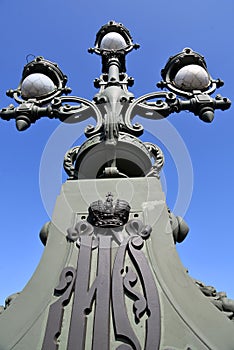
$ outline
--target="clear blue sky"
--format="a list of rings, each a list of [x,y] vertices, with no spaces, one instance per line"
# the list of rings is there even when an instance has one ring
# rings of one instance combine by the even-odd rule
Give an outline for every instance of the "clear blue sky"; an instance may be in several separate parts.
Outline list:
[[[13,101],[5,96],[6,89],[17,87],[21,77],[21,73],[28,54],[41,55],[50,60],[57,62],[64,73],[68,75],[68,84],[73,90],[73,94],[91,99],[97,90],[93,86],[92,81],[101,74],[100,58],[87,53],[87,49],[93,46],[96,33],[102,25],[112,19],[122,23],[131,31],[134,41],[141,44],[141,49],[128,55],[127,60],[127,73],[135,78],[135,84],[131,90],[137,97],[145,93],[157,90],[155,84],[161,79],[160,72],[169,57],[186,47],[190,47],[205,56],[209,71],[213,78],[222,78],[226,84],[216,92],[234,100],[233,86],[234,72],[233,58],[234,54],[233,26],[234,0],[225,0],[220,3],[210,0],[147,1],[129,0],[108,1],[50,0],[32,1],[26,0],[11,2],[7,0],[0,0],[1,17],[0,26],[1,61],[0,66],[0,105],[2,109]],[[162,177],[167,193],[168,206],[173,210],[178,194],[178,183],[185,184],[190,162],[181,162],[178,146],[179,134],[182,139],[192,163],[194,182],[186,191],[193,193],[185,218],[190,227],[190,233],[184,242],[177,247],[182,261],[192,276],[216,287],[218,291],[226,291],[229,297],[234,299],[233,258],[234,237],[233,220],[234,173],[233,150],[234,141],[233,137],[234,129],[233,108],[225,112],[217,111],[212,124],[206,124],[189,113],[174,114],[168,118],[173,137],[169,142],[167,133],[157,121],[148,123],[141,119],[148,133],[158,137],[158,131],[163,130],[160,144],[165,153],[166,163]],[[1,157],[0,174],[1,178],[0,185],[1,220],[0,233],[1,250],[0,259],[0,306],[8,295],[21,290],[31,277],[44,250],[38,236],[40,229],[49,218],[41,197],[39,179],[41,158],[46,145],[52,134],[60,124],[54,120],[42,119],[25,132],[18,133],[13,122],[0,121],[0,149]],[[44,201],[49,202],[49,212],[60,190],[63,157],[60,160],[59,172],[55,172],[53,164],[48,169],[48,178],[51,183],[51,191]],[[77,136],[81,135],[84,125],[76,127]],[[63,142],[57,138],[59,154]],[[175,214],[180,215],[180,208],[176,208]],[[174,142],[174,148],[168,145]],[[175,163],[175,159],[179,160],[179,165]],[[46,171],[42,172],[42,176],[46,176]]]

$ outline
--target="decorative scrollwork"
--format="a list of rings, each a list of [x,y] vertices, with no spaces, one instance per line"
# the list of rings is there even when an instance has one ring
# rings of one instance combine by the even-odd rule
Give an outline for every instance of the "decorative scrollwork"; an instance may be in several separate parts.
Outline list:
[[[125,229],[128,233],[130,236],[139,235],[143,240],[147,239],[152,231],[152,227],[149,225],[144,225],[142,221],[137,219],[132,219],[125,225]]]
[[[133,311],[135,316],[135,322],[139,324],[140,319],[144,314],[146,310],[147,306],[147,303],[145,297],[134,289],[134,287],[136,284],[138,280],[138,278],[136,274],[132,269],[127,266],[126,267],[125,269],[126,273],[124,277],[124,286],[127,293],[134,301],[133,307]]]
[[[86,129],[84,134],[88,137],[94,136],[92,135],[99,133],[102,127],[103,121],[102,115],[98,107],[93,102],[88,100],[84,98],[73,96],[63,96],[54,100],[52,104],[52,115],[62,121],[68,123],[75,123],[80,122],[89,118],[94,117],[96,121],[96,127],[89,125]],[[68,103],[75,103],[79,105],[71,105]]]
[[[55,303],[51,304],[48,317],[45,335],[43,343],[42,350],[58,350],[58,345],[57,341],[61,331],[64,311],[64,307],[69,303],[73,290],[75,281],[76,271],[73,267],[65,267],[61,273],[59,285],[55,289],[55,294],[58,298]]]
[[[143,126],[137,123],[132,125],[131,121],[135,115],[139,115],[145,118],[152,119],[162,119],[166,117],[177,109],[177,102],[176,95],[170,92],[153,92],[144,95],[138,98],[132,102],[127,111],[124,119],[124,123],[128,131],[129,132],[136,136],[140,136],[143,132]],[[157,99],[156,102],[152,102],[150,103],[146,101],[153,99]]]
[[[146,321],[146,331],[144,349],[153,349],[158,350],[160,342],[160,307],[158,294],[154,279],[146,258],[142,250],[144,242],[141,236],[135,234],[127,238],[121,245],[118,250],[114,261],[112,283],[112,298],[113,318],[115,334],[115,339],[123,342],[123,349],[133,349],[138,350],[142,349],[140,342],[132,327],[126,310],[125,299],[125,294],[134,300],[133,307],[133,311],[135,318],[135,322],[139,323],[142,316],[146,313],[147,317]],[[128,229],[130,233],[135,232],[141,233],[144,225],[140,225],[140,221],[130,222]],[[127,253],[136,272],[127,265],[125,268],[125,260]],[[134,288],[139,278],[143,293]]]
[[[82,236],[88,236],[92,237],[92,248],[95,249],[98,245],[98,239],[96,235],[94,233],[94,229],[92,225],[86,221],[78,221],[76,225],[75,226],[68,229],[67,232],[67,237],[69,241],[74,242],[76,241],[77,246],[80,246],[80,241]]]

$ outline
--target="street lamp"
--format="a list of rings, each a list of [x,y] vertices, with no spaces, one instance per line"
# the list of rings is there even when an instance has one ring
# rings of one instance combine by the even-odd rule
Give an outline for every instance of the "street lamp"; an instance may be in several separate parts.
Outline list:
[[[162,154],[158,147],[145,145],[137,138],[144,132],[143,126],[138,123],[132,124],[132,119],[137,115],[145,118],[156,119],[164,118],[171,114],[186,110],[191,112],[205,122],[212,122],[215,109],[224,110],[230,108],[230,100],[219,95],[213,99],[210,95],[224,83],[219,79],[213,80],[208,71],[204,57],[190,49],[186,48],[180,53],[170,58],[161,73],[163,80],[156,85],[164,91],[152,92],[135,99],[132,93],[127,89],[134,84],[134,79],[126,74],[125,58],[128,53],[139,48],[139,44],[134,44],[128,29],[121,24],[112,21],[101,27],[97,34],[94,48],[89,49],[89,53],[94,53],[102,57],[102,74],[99,78],[94,80],[94,86],[100,90],[94,97],[93,101],[74,96],[63,96],[70,94],[71,89],[66,86],[67,78],[56,64],[41,57],[37,57],[25,66],[20,83],[17,89],[7,91],[7,95],[13,98],[18,103],[17,107],[11,105],[0,110],[0,117],[6,120],[15,119],[17,130],[23,131],[42,117],[57,118],[63,122],[76,123],[93,116],[96,120],[96,126],[88,125],[84,134],[89,138],[80,149],[76,148],[67,153],[65,164],[65,169],[71,178],[79,178],[146,176],[152,172],[150,159],[153,153],[156,157],[155,169],[161,161]],[[131,159],[125,154],[126,146],[132,148]],[[93,165],[93,160],[102,165],[97,170]],[[85,156],[92,148],[93,156],[89,153],[89,165]],[[132,166],[123,161],[127,157]],[[102,148],[105,147],[105,156]],[[134,138],[134,148],[132,142]]]
[[[102,58],[102,68],[103,74],[99,79],[95,79],[94,84],[100,91],[91,102],[85,99],[77,97],[63,97],[71,92],[70,88],[66,87],[67,77],[61,72],[58,65],[38,56],[24,67],[21,81],[17,89],[7,91],[7,95],[14,98],[19,105],[18,107],[9,106],[0,111],[1,118],[6,120],[15,119],[17,127],[20,131],[24,130],[41,117],[57,118],[63,121],[79,113],[79,117],[75,121],[77,122],[89,117],[92,113],[97,118],[103,119],[96,106],[107,98],[106,92],[113,86],[118,86],[123,95],[115,96],[115,102],[128,102],[132,113],[134,114],[134,107],[143,117],[147,117],[146,111],[150,110],[155,116],[159,114],[165,117],[174,112],[178,113],[183,110],[187,110],[197,115],[205,122],[212,122],[215,108],[223,110],[230,108],[230,100],[219,95],[215,99],[209,96],[224,83],[219,79],[213,80],[208,71],[204,57],[190,49],[186,48],[180,53],[170,58],[161,73],[163,80],[156,85],[162,89],[167,89],[172,92],[156,92],[145,95],[135,100],[127,88],[135,83],[133,78],[126,75],[125,56],[134,49],[140,48],[138,44],[133,44],[129,31],[121,24],[112,21],[102,27],[97,34],[94,48],[89,49],[89,52],[99,54]],[[140,125],[131,126],[128,119],[134,117],[127,112],[127,120],[122,123],[116,121],[119,128],[133,134],[138,135],[144,131]],[[85,104],[85,106],[78,105],[74,107],[70,106],[68,102],[74,102],[78,104]],[[147,101],[154,98],[158,101],[149,104]],[[95,133],[100,132],[100,126],[95,128]],[[97,120],[103,127],[103,120]],[[89,129],[88,135],[95,134]],[[62,107],[65,102],[67,107]],[[176,97],[181,95],[183,99]]]
[[[21,326],[14,317],[26,304],[28,292],[22,292],[12,313],[5,310],[0,318],[0,347],[5,349],[4,344],[11,344],[11,348],[20,343],[22,350],[28,344],[33,348],[48,350],[79,350],[87,348],[109,350],[112,343],[116,350],[142,349],[149,350],[174,348],[199,349],[217,348],[227,350],[233,342],[233,330],[228,322],[218,315],[218,311],[203,299],[193,281],[189,278],[174,251],[174,245],[183,241],[188,233],[188,226],[181,217],[176,217],[166,205],[160,182],[160,171],[164,163],[164,157],[160,147],[150,142],[143,142],[139,138],[145,130],[141,124],[132,122],[135,116],[157,120],[182,111],[189,111],[206,123],[213,121],[215,109],[226,110],[232,105],[229,99],[218,95],[214,98],[210,96],[224,83],[219,79],[214,80],[209,73],[204,57],[188,48],[170,58],[161,72],[162,79],[157,85],[162,91],[151,92],[137,98],[128,90],[134,83],[134,79],[126,74],[125,56],[140,45],[134,44],[128,28],[111,20],[98,31],[94,46],[88,50],[102,57],[102,75],[94,81],[94,86],[99,90],[92,100],[70,95],[71,89],[66,85],[67,78],[56,64],[39,56],[25,66],[18,88],[7,91],[7,95],[15,100],[19,106],[11,105],[0,110],[0,118],[7,120],[15,119],[18,131],[25,130],[42,117],[55,118],[67,123],[77,123],[92,117],[96,120],[96,125],[88,125],[85,130],[87,140],[80,146],[75,146],[65,154],[64,167],[69,180],[64,184],[54,212],[52,222],[45,225],[41,231],[40,235],[46,251],[41,263],[44,268],[38,270],[28,289],[38,297],[34,300],[38,314],[33,314],[29,307],[23,317]],[[234,316],[233,302],[223,296],[216,296],[216,306]],[[124,198],[130,185],[135,189],[129,201]],[[97,197],[93,187],[107,196],[105,201]],[[199,284],[205,295],[210,291],[209,287]],[[214,323],[218,331],[225,328],[225,333],[213,332]],[[202,308],[205,314],[204,320],[199,317]],[[6,331],[10,324],[13,330],[10,335]],[[122,197],[114,201],[114,194]],[[91,313],[91,321],[87,320]]]

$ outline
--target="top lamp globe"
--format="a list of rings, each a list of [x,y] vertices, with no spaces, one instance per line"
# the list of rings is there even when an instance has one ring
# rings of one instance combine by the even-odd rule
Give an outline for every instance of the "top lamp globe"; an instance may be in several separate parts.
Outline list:
[[[102,39],[100,45],[100,49],[105,50],[119,50],[123,49],[127,46],[126,43],[126,42],[122,35],[116,32],[108,32]]]
[[[203,90],[207,88],[210,84],[210,79],[209,75],[206,70],[202,67],[198,65],[194,64],[190,64],[183,67],[179,70],[175,76],[174,81],[174,85],[182,90],[188,91],[199,90]]]

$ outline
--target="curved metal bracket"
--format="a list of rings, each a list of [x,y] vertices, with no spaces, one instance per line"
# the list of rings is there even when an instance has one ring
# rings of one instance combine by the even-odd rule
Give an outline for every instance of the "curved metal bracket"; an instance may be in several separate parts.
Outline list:
[[[88,125],[85,130],[85,134],[88,138],[101,131],[103,120],[102,115],[100,109],[93,102],[88,100],[84,98],[73,96],[64,96],[55,100],[52,104],[52,112],[57,118],[63,122],[70,123],[75,123],[80,122],[89,118],[93,116],[96,121],[96,126]],[[69,103],[75,103],[79,104],[79,106],[67,104]]]
[[[170,92],[153,92],[144,95],[133,101],[127,110],[125,116],[124,121],[127,131],[136,136],[140,136],[143,132],[143,126],[138,123],[132,124],[131,121],[135,115],[139,115],[145,118],[152,119],[161,119],[167,117],[171,113],[177,111],[177,102],[176,95]],[[148,103],[147,100],[157,99],[157,101],[155,102]]]

